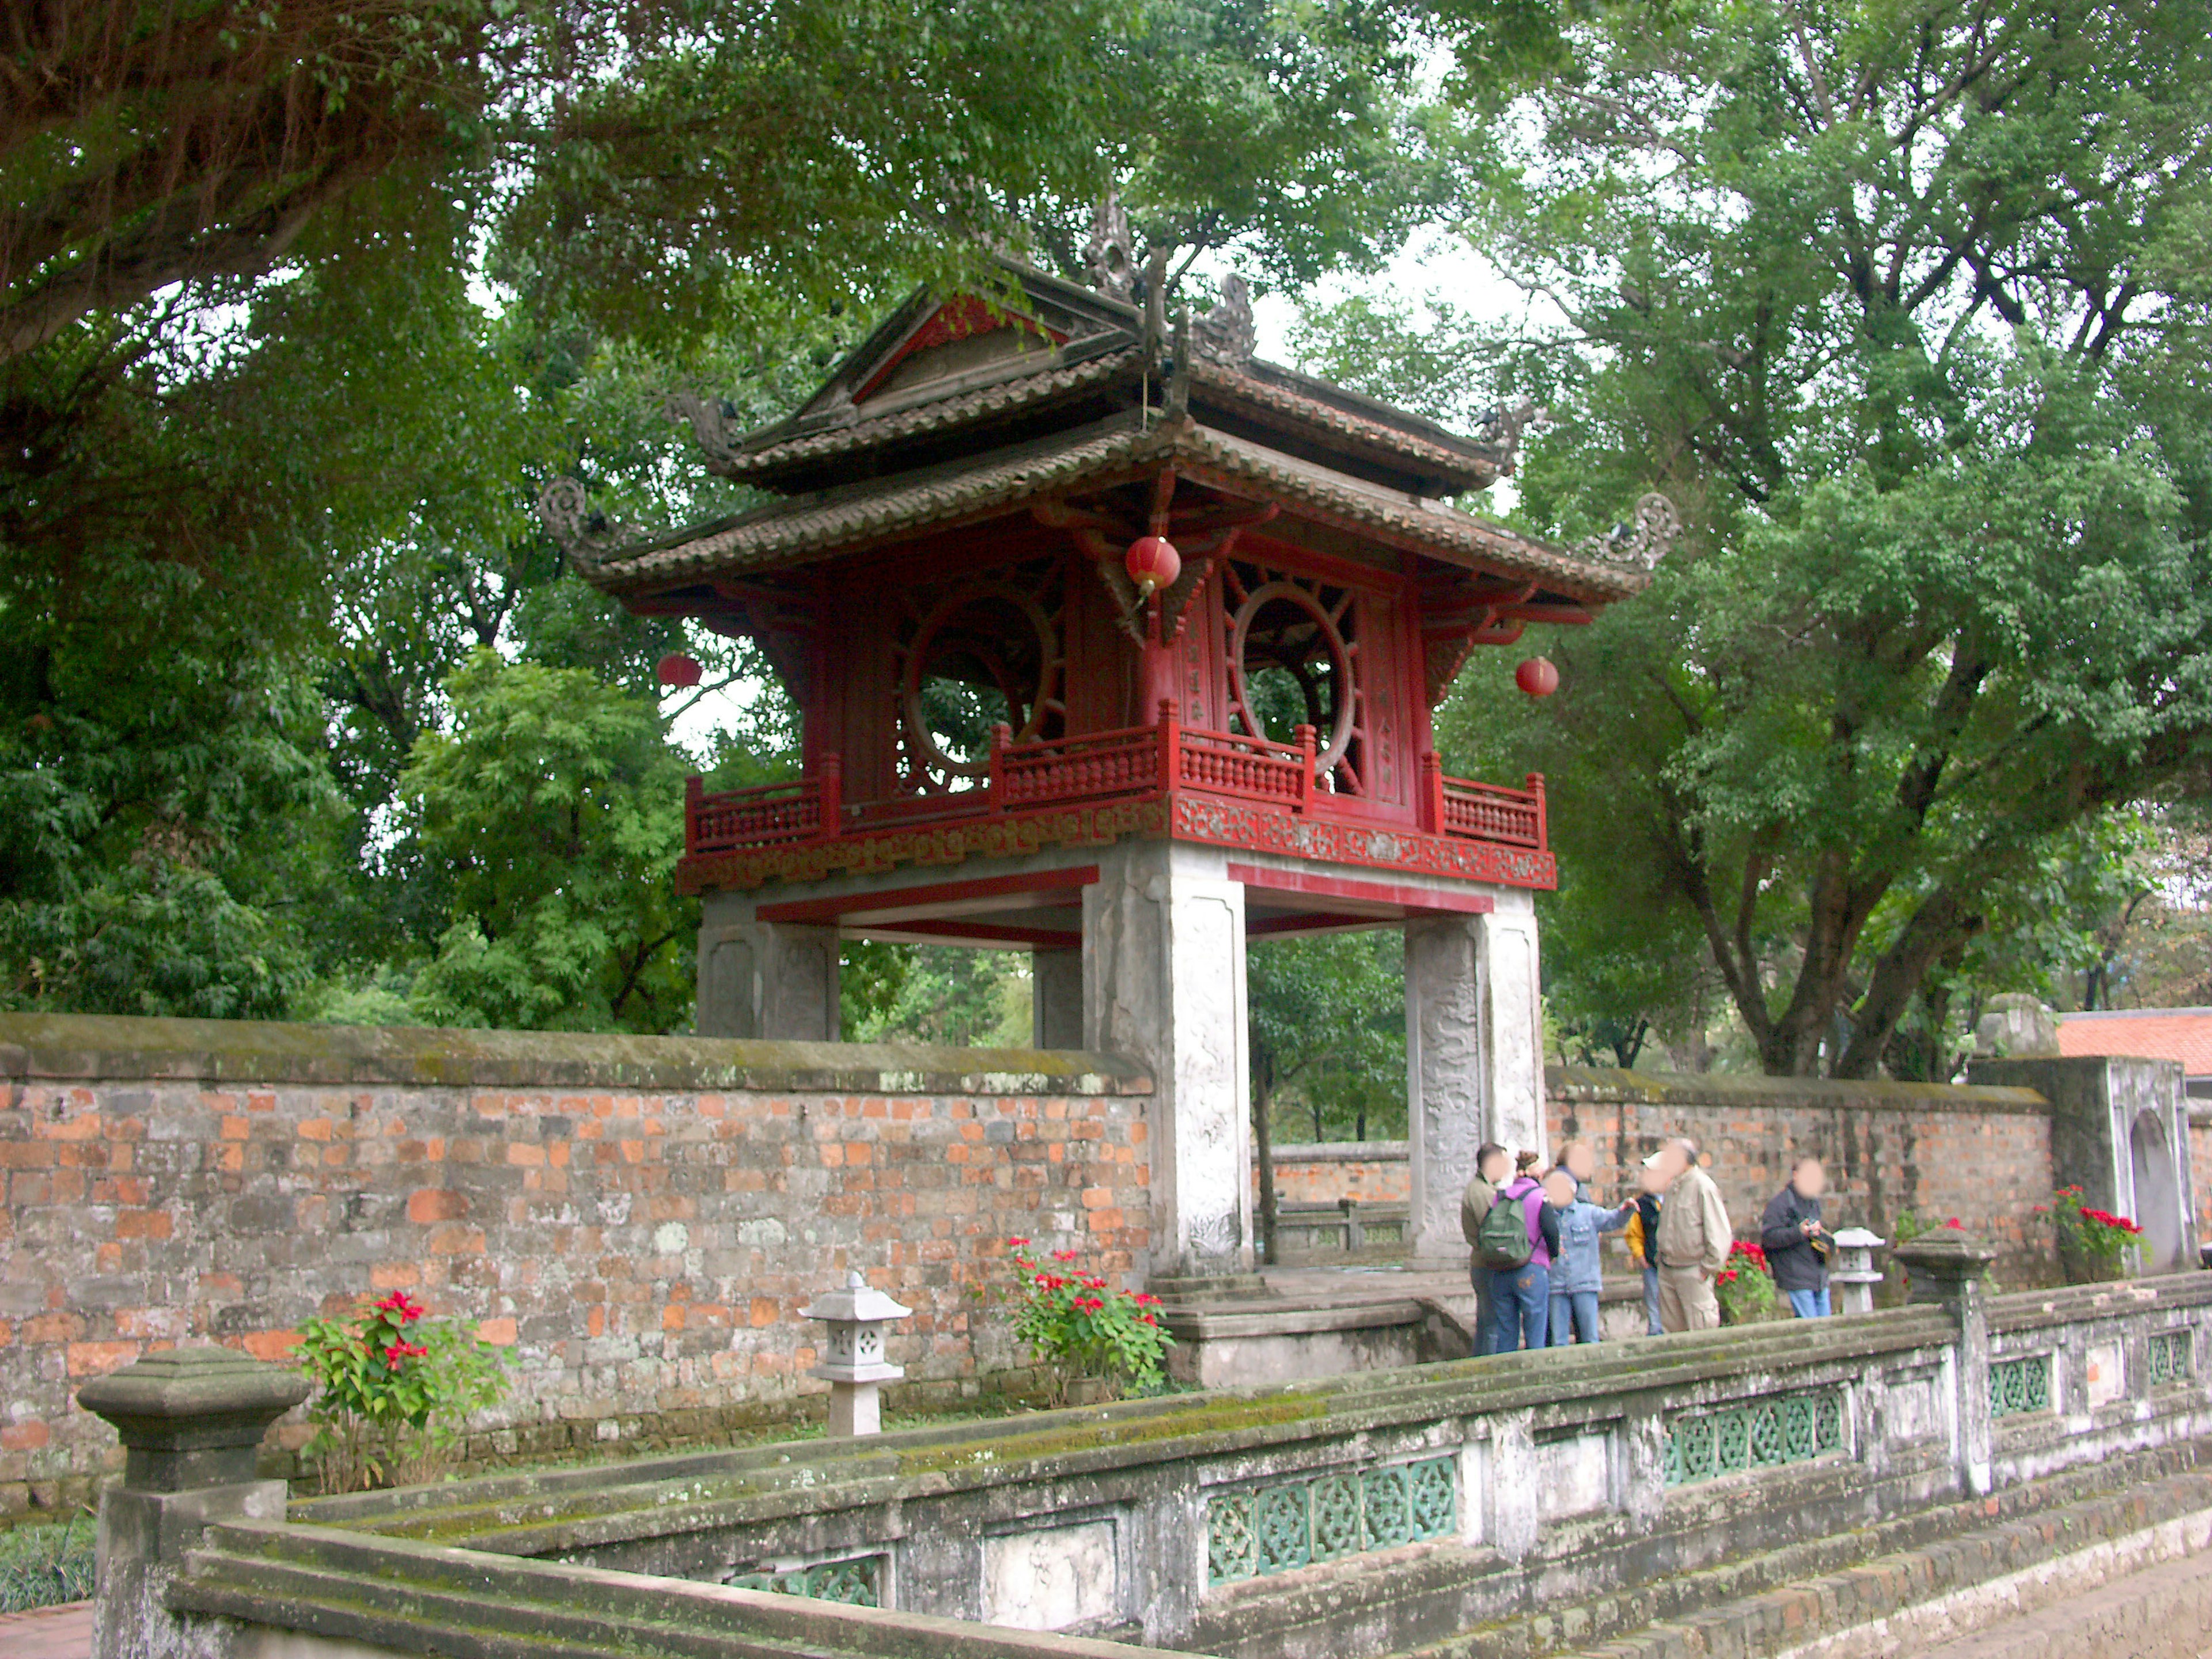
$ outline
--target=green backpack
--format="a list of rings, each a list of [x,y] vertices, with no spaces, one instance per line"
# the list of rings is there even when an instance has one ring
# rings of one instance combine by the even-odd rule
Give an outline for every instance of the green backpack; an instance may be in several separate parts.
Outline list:
[[[1524,1194],[1516,1198],[1498,1197],[1479,1228],[1478,1243],[1484,1266],[1493,1270],[1510,1272],[1527,1265],[1533,1255],[1533,1246],[1528,1233]]]

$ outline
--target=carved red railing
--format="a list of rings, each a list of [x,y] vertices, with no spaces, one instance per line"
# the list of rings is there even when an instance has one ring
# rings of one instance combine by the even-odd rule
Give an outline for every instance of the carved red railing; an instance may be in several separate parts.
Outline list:
[[[696,775],[686,780],[685,848],[687,855],[809,842],[836,833],[841,817],[841,763],[836,756],[825,756],[811,777],[707,795]]]
[[[1067,802],[1152,793],[1159,787],[1161,741],[1155,727],[1127,728],[1049,742],[1013,745],[1007,726],[994,729],[988,799],[994,811],[1015,811]]]
[[[1544,850],[1547,836],[1543,776],[1529,773],[1523,790],[1443,776],[1437,757],[1431,754],[1424,762],[1431,821],[1437,834]]]
[[[1301,726],[1295,744],[1182,726],[1169,702],[1157,725],[1016,745],[1003,726],[994,732],[988,778],[973,790],[846,809],[837,756],[822,756],[809,778],[707,796],[696,776],[686,786],[686,853],[693,855],[806,842],[896,823],[971,817],[1116,799],[1152,797],[1170,789],[1243,800],[1299,813],[1340,805],[1316,784],[1316,733]],[[1542,850],[1547,846],[1544,780],[1532,773],[1521,790],[1444,776],[1432,754],[1422,763],[1421,827],[1433,834]]]

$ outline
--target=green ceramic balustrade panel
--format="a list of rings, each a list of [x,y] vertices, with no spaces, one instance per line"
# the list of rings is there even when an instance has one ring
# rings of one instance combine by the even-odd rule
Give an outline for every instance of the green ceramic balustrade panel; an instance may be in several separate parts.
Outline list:
[[[1457,1531],[1457,1487],[1454,1459],[1443,1458],[1217,1490],[1209,1496],[1207,1508],[1209,1583],[1218,1584],[1288,1571],[1307,1565],[1453,1534]]]
[[[803,1568],[738,1575],[729,1581],[734,1587],[878,1607],[882,1606],[882,1556],[870,1556],[820,1563]]]
[[[1829,1389],[1759,1400],[1679,1416],[1668,1421],[1665,1449],[1665,1484],[1672,1487],[1735,1474],[1805,1462],[1844,1449],[1844,1404],[1841,1388]]]
[[[2049,1355],[2035,1355],[1996,1361],[1990,1365],[1988,1373],[1990,1413],[1993,1420],[2047,1410],[2051,1407],[2051,1360]]]
[[[2193,1332],[2186,1328],[2152,1334],[2148,1341],[2148,1366],[2151,1385],[2155,1388],[2188,1380],[2193,1376]]]

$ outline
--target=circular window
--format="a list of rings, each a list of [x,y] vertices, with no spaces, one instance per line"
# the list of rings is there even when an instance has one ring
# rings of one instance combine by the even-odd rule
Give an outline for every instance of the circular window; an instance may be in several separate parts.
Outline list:
[[[922,619],[908,646],[900,690],[902,718],[908,750],[910,787],[950,788],[980,781],[988,775],[992,729],[1000,723],[1012,727],[1016,742],[1040,738],[1048,716],[1056,710],[1060,662],[1054,621],[1035,597],[1002,584],[977,584],[950,592]]]
[[[1339,628],[1311,593],[1293,583],[1278,580],[1253,588],[1236,613],[1230,638],[1236,706],[1248,734],[1285,744],[1295,741],[1295,727],[1305,724],[1315,727],[1322,771],[1341,761],[1352,734],[1354,701],[1349,650]]]

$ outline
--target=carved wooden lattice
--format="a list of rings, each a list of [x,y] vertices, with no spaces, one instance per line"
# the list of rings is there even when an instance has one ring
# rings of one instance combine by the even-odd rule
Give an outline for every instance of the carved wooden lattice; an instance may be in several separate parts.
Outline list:
[[[1668,1423],[1665,1452],[1665,1484],[1672,1487],[1734,1474],[1802,1462],[1844,1449],[1844,1399],[1839,1387],[1757,1401],[1677,1417]]]
[[[1452,1534],[1457,1528],[1457,1492],[1454,1459],[1445,1457],[1217,1491],[1207,1500],[1208,1582],[1217,1584],[1285,1572],[1309,1565]]]

